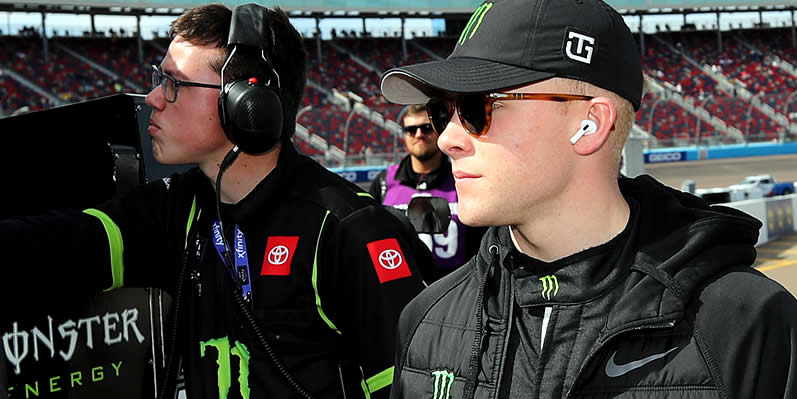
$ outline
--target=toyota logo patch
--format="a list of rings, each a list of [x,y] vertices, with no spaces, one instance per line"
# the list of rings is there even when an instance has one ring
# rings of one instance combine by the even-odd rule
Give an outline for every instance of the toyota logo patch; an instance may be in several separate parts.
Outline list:
[[[366,245],[373,264],[374,270],[380,283],[384,283],[398,279],[401,279],[412,275],[408,262],[402,251],[397,239],[393,238],[388,238],[371,242]]]
[[[395,269],[400,266],[403,260],[400,253],[393,249],[388,249],[383,251],[379,255],[379,262],[382,267],[386,269],[391,270]]]
[[[278,245],[271,249],[271,250],[268,254],[268,259],[269,263],[276,265],[281,265],[285,263],[288,259],[289,251],[287,247],[283,245]]]
[[[290,275],[292,259],[297,249],[299,236],[269,236],[267,242],[266,249],[263,258],[263,263],[260,276],[286,276]]]

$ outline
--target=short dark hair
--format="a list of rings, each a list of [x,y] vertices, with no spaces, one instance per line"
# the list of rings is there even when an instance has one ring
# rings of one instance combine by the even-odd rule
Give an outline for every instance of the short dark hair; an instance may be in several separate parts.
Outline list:
[[[291,25],[288,15],[278,7],[268,9],[269,20],[274,32],[276,45],[266,55],[280,79],[280,98],[283,110],[283,125],[281,137],[284,144],[288,144],[295,132],[295,120],[304,93],[306,82],[306,53],[301,34]],[[216,3],[197,6],[186,11],[171,24],[169,35],[172,40],[179,35],[191,43],[204,46],[213,45],[221,50],[218,57],[214,57],[208,60],[210,68],[219,73],[232,50],[226,48],[233,11],[225,5]],[[272,74],[266,69],[259,49],[243,49],[239,48],[225,70],[225,80],[229,81],[253,76],[262,81],[272,78]],[[262,39],[270,41],[270,36]]]

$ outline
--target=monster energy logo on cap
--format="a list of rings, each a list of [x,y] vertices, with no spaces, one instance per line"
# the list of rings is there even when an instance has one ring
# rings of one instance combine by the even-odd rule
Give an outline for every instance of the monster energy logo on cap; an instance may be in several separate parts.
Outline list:
[[[472,15],[458,40],[458,44],[462,45],[467,40],[473,37],[480,26],[484,18],[488,11],[492,8],[494,3],[490,2],[482,4]]]
[[[558,293],[559,287],[558,281],[556,275],[549,275],[541,278],[538,280],[542,281],[542,297],[547,300],[549,300]]]
[[[431,373],[434,377],[434,394],[432,399],[450,399],[450,389],[455,377],[453,373],[446,370],[436,370]]]

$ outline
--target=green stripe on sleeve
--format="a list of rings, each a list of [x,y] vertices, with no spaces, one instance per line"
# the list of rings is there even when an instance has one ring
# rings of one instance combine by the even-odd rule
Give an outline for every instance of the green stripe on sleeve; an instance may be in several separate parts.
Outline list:
[[[191,208],[186,228],[185,244],[184,248],[188,248],[188,239],[189,239],[188,235],[190,234],[190,230],[195,219],[194,218],[196,211],[196,196],[194,196],[193,199]]]
[[[321,305],[321,300],[318,289],[317,282],[317,276],[318,268],[317,264],[318,258],[318,253],[321,236],[323,232],[325,223],[331,211],[327,210],[320,228],[314,255],[312,275],[312,285],[314,290],[317,309],[321,318],[329,327],[340,335],[341,333],[331,320],[325,315]]]
[[[393,380],[394,370],[394,366],[391,367],[369,378],[363,382],[363,387],[366,397],[370,397],[370,393],[375,392],[392,384]]]
[[[105,228],[109,243],[112,279],[112,285],[103,291],[109,291],[124,286],[124,273],[123,254],[124,250],[122,236],[121,232],[119,228],[108,215],[97,209],[90,208],[83,211],[85,213],[97,217],[101,222]]]
[[[365,380],[361,380],[361,384],[364,394],[365,399],[370,399],[370,392],[368,388],[368,386]]]
[[[361,197],[368,197],[374,199],[375,199],[370,193],[362,192],[358,192],[357,195]]]

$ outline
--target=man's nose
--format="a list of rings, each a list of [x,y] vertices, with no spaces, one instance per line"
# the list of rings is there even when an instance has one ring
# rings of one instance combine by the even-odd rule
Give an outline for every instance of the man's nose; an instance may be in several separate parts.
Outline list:
[[[160,86],[156,86],[148,93],[145,99],[146,104],[155,109],[162,110],[164,107],[166,102],[162,94],[163,94]]]
[[[439,136],[437,142],[439,149],[454,159],[469,154],[473,151],[473,139],[462,126],[457,115],[454,116]]]

